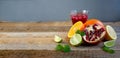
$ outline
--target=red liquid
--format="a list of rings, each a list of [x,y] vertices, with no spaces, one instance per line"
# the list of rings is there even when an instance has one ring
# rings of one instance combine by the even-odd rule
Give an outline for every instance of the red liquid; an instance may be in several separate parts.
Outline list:
[[[84,23],[87,21],[88,17],[88,15],[86,14],[78,13],[75,15],[71,15],[71,19],[73,24],[79,21],[82,21]]]

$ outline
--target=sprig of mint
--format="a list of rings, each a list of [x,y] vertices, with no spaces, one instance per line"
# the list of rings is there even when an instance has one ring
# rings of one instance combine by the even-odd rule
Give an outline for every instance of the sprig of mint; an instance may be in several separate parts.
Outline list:
[[[76,34],[80,34],[82,36],[86,35],[85,34],[85,32],[83,31],[78,30],[77,29]]]
[[[70,52],[71,50],[70,46],[68,45],[64,45],[64,47],[63,51],[66,52]]]
[[[104,46],[103,45],[102,50],[111,54],[115,53],[116,52],[112,49],[108,47]]]
[[[58,51],[63,51],[63,47],[64,48],[61,44],[58,44],[55,49]]]
[[[70,52],[71,50],[70,46],[66,44],[67,45],[58,44],[55,49],[58,51],[66,52]]]

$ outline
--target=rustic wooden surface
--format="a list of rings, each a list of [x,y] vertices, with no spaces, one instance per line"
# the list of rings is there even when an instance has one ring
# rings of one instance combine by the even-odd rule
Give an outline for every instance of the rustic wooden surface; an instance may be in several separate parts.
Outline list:
[[[66,21],[68,22],[28,22],[1,22],[0,25],[0,58],[119,58],[120,50],[120,22],[104,22],[105,25],[110,24],[108,25],[112,25],[117,33],[118,38],[116,44],[113,48],[114,50],[115,48],[115,52],[114,54],[110,54],[103,51],[102,51],[101,47],[103,46],[103,43],[98,44],[100,45],[94,46],[86,46],[72,47],[71,45],[72,51],[68,53],[67,53],[55,51],[55,46],[58,44],[53,41],[54,37],[54,35],[58,35],[64,39],[62,43],[64,44],[68,44],[66,40],[67,38],[67,33],[71,25],[72,25],[70,21]]]

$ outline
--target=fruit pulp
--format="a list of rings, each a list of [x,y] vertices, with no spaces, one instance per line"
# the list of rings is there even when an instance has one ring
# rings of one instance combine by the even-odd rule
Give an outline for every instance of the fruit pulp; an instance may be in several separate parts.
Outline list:
[[[112,26],[108,25],[106,25],[106,32],[107,30],[106,34],[107,33],[105,37],[106,40],[110,40],[117,39],[117,35],[115,30],[114,30]]]
[[[82,22],[80,21],[79,21],[75,23],[70,29],[68,33],[68,38],[70,38],[74,35],[77,30],[83,30],[84,26]]]
[[[72,10],[71,15],[72,16],[70,16],[73,24],[79,21],[82,21],[84,23],[87,21],[88,17],[87,11],[85,10],[84,10],[81,12],[74,11],[74,13]]]

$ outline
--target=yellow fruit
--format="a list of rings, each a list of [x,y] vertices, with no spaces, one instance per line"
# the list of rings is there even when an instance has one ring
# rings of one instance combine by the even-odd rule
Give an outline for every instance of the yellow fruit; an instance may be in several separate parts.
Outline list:
[[[117,35],[115,31],[112,26],[108,25],[106,25],[105,29],[106,27],[106,32],[105,39],[108,40],[112,40],[117,39]]]
[[[68,33],[68,38],[70,38],[74,35],[77,30],[83,30],[84,26],[84,24],[80,21],[79,21],[75,23],[70,29]]]

